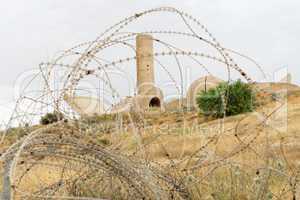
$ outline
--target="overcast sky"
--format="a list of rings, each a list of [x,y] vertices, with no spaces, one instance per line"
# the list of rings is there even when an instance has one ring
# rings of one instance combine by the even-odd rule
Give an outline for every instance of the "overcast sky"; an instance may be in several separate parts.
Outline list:
[[[41,62],[49,60],[59,51],[73,46],[81,42],[92,40],[107,27],[127,16],[142,10],[163,6],[172,6],[189,13],[203,22],[222,44],[229,48],[237,50],[254,58],[260,63],[268,74],[272,74],[277,69],[285,67],[291,72],[296,83],[300,83],[300,44],[299,40],[300,32],[300,0],[294,0],[183,0],[179,1],[157,0],[73,0],[1,0],[0,13],[0,52],[1,58],[0,77],[0,101],[3,108],[13,98],[13,85],[19,74],[29,69],[34,68]]]

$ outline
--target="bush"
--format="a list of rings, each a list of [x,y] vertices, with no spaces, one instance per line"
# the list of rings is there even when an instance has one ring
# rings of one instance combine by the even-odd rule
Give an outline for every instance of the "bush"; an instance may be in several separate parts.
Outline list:
[[[41,117],[40,122],[40,124],[44,125],[51,124],[63,119],[63,117],[61,113],[53,112],[55,113],[48,113]]]
[[[230,116],[252,111],[255,107],[255,96],[253,91],[250,85],[244,83],[240,80],[229,84],[227,83],[222,83],[215,88],[210,89],[207,91],[202,91],[198,96],[196,100],[199,108],[204,115],[209,116],[218,117],[216,118],[224,117],[224,110],[226,115],[226,116]],[[222,96],[225,96],[224,100],[222,100]]]

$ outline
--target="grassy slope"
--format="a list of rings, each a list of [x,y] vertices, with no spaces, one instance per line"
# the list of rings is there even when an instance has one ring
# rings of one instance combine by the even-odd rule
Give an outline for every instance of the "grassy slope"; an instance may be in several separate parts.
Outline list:
[[[252,189],[254,179],[257,175],[257,171],[268,165],[291,176],[296,170],[300,160],[300,139],[298,133],[300,129],[300,91],[298,87],[284,84],[275,84],[271,85],[258,85],[272,92],[259,93],[262,106],[258,108],[256,113],[250,113],[226,118],[225,120],[217,120],[207,119],[198,116],[197,112],[188,112],[183,114],[179,112],[146,115],[146,119],[149,126],[147,129],[140,129],[136,131],[129,126],[121,131],[121,134],[102,134],[103,127],[95,132],[98,136],[92,138],[99,142],[115,148],[126,154],[150,160],[167,166],[173,163],[178,163],[181,169],[190,167],[197,164],[201,159],[201,168],[198,169],[197,175],[203,174],[209,170],[211,162],[222,161],[226,158],[238,166],[234,171],[236,172],[240,170],[242,174],[247,174],[247,178],[240,180],[240,175],[233,179],[232,168],[220,168],[206,180],[205,186],[201,186],[203,192],[209,196],[206,198],[212,198],[214,192],[219,191],[215,195],[221,195],[220,199],[227,199],[226,195],[229,189],[224,184],[228,183],[246,186],[251,185]],[[270,190],[275,194],[283,198],[290,198],[291,193],[284,193],[287,182],[282,180],[283,177],[275,175],[270,179]],[[287,106],[280,109],[268,119],[267,126],[258,126],[261,122],[263,114],[272,113],[275,108],[280,106],[279,102],[274,100],[275,92],[283,92],[287,92]],[[2,149],[10,144],[19,137],[17,133],[7,136],[6,142],[2,145]],[[249,191],[251,190],[249,186],[244,192],[240,190],[235,195],[242,199],[246,199]],[[199,151],[197,157],[190,156]],[[232,185],[229,190],[232,192]],[[227,179],[230,175],[231,179]],[[288,111],[285,117],[286,110]]]

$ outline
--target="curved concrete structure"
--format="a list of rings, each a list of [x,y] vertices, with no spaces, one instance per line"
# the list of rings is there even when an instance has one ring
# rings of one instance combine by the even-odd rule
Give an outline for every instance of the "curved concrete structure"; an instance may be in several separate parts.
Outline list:
[[[205,76],[198,79],[193,82],[190,86],[187,92],[186,100],[186,104],[187,108],[194,109],[192,108],[197,108],[197,105],[196,100],[197,96],[201,91],[205,91],[215,87],[217,86],[224,81],[216,77],[209,75],[210,76]]]
[[[100,99],[94,97],[78,96],[71,97],[65,94],[64,99],[73,110],[79,114],[83,116],[89,116],[98,115],[106,114],[103,102],[100,101]]]

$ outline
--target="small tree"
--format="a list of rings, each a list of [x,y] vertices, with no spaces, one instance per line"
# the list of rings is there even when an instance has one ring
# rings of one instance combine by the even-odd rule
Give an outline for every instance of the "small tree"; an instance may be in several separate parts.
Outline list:
[[[40,122],[40,124],[44,125],[51,124],[63,119],[63,117],[61,113],[54,112],[52,113],[48,113],[41,117]]]
[[[207,91],[202,91],[198,96],[196,100],[199,107],[202,113],[207,116],[211,116],[219,118],[224,116],[224,112],[228,116],[235,115],[247,112],[251,112],[255,107],[255,98],[254,93],[250,85],[242,82],[243,81],[239,80],[229,84],[227,83],[222,83],[215,88],[210,89]]]

